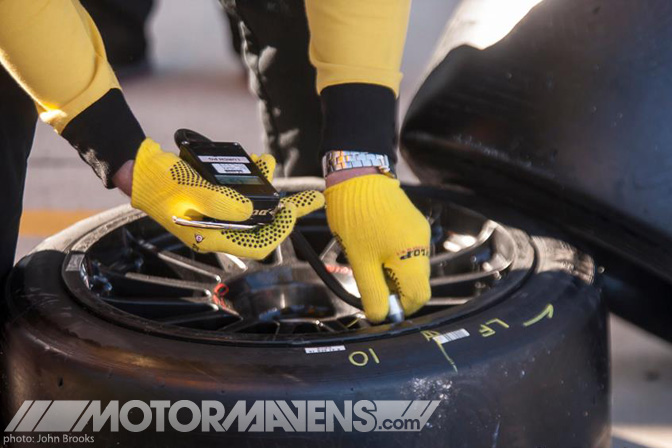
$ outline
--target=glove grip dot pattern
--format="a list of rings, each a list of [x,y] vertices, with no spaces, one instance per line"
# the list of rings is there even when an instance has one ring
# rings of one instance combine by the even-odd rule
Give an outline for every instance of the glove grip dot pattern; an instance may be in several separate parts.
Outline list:
[[[260,170],[263,176],[267,179],[268,179],[270,174],[271,174],[271,170],[270,168],[264,159],[259,158],[255,163]]]
[[[285,238],[293,226],[293,211],[286,209],[282,209],[276,216],[273,224],[249,230],[235,231],[223,231],[222,234],[225,238],[235,244],[244,248],[260,249],[275,245],[279,241]]]
[[[300,209],[308,206],[312,204],[316,200],[317,194],[314,190],[307,190],[282,199],[282,203],[291,203],[295,205]]]

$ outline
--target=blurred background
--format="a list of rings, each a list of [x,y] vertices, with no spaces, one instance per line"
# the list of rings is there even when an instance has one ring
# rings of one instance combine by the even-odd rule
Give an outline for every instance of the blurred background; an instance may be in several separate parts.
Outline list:
[[[159,0],[154,2],[147,26],[148,44],[145,63],[124,67],[121,82],[127,99],[147,134],[160,143],[164,149],[174,149],[173,132],[180,127],[191,128],[216,140],[238,141],[250,152],[263,153],[261,124],[256,100],[249,91],[246,73],[240,59],[233,49],[229,24],[216,0]],[[612,343],[614,448],[646,448],[672,447],[672,351],[670,345],[616,318],[612,318],[611,339]],[[25,254],[42,239],[98,211],[128,202],[127,198],[115,190],[105,190],[98,179],[72,148],[46,125],[39,124],[30,160],[17,259]],[[458,0],[416,0],[413,6],[403,65],[404,76],[400,97],[400,112],[402,116],[422,78],[434,45],[456,5]],[[416,183],[418,179],[402,164],[399,169],[401,180]],[[96,17],[96,1],[90,0],[91,12]],[[101,25],[104,39],[106,29]]]

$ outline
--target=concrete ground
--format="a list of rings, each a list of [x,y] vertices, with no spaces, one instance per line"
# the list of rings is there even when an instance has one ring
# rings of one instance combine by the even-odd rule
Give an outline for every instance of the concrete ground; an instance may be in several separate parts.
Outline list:
[[[146,76],[125,80],[123,84],[127,98],[147,133],[167,148],[174,148],[172,134],[179,127],[189,127],[215,138],[237,140],[251,152],[262,152],[261,131],[256,102],[248,91],[244,75],[228,44],[228,36],[215,0],[190,0],[188,8],[183,1],[159,1],[151,22],[153,72]],[[672,346],[614,317],[611,330],[613,378],[613,448],[655,448],[672,447]],[[127,202],[119,192],[104,190],[95,176],[70,147],[45,125],[39,125],[30,163],[24,205],[26,211],[21,230],[17,259],[43,238],[96,211]],[[405,76],[401,91],[401,111],[405,109],[422,75],[433,44],[455,6],[455,0],[416,0],[413,9],[404,63]],[[416,180],[406,167],[401,167],[401,178],[407,181]]]

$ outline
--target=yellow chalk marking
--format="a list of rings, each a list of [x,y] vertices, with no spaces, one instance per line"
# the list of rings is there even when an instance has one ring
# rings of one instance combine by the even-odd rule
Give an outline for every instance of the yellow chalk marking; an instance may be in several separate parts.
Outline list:
[[[488,321],[480,326],[479,333],[484,337],[489,337],[495,334],[497,332],[488,326],[496,323],[506,329],[510,327],[507,323],[497,318]]]
[[[554,312],[554,308],[552,304],[548,304],[540,314],[529,320],[523,323],[523,326],[526,327],[533,325],[538,322],[542,320],[543,318],[548,317],[548,319],[552,319]]]
[[[369,361],[369,357],[366,352],[360,351],[355,351],[350,354],[348,358],[351,363],[356,366],[361,367],[367,365]],[[369,348],[368,350],[373,360],[377,364],[381,363],[373,349]]]
[[[456,363],[452,359],[446,352],[442,344],[435,340],[436,344],[443,355],[452,367],[455,372],[458,373],[458,369]]]
[[[355,351],[349,355],[349,359],[352,364],[359,367],[365,366],[368,362],[368,356],[365,352],[359,351]],[[360,356],[362,360],[357,360],[356,361],[355,356]]]
[[[72,225],[81,220],[89,217],[102,211],[103,210],[61,210],[39,209],[30,209],[23,212],[21,219],[19,231],[19,236],[24,237],[45,237],[50,236]]]
[[[425,337],[426,341],[430,341],[431,340],[435,337],[440,335],[441,334],[437,331],[431,330],[424,330],[420,333]]]

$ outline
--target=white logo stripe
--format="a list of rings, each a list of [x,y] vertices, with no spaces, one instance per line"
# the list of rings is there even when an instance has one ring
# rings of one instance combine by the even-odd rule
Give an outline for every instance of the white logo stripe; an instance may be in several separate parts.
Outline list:
[[[31,406],[33,402],[32,400],[26,400],[21,406],[8,425],[5,429],[5,432],[12,432],[24,416],[24,415]]]
[[[74,401],[60,400],[54,402],[35,429],[36,432],[69,432],[72,428],[88,404],[89,400]]]
[[[431,402],[422,400],[413,400],[410,405],[407,413],[404,417],[413,418],[421,418],[427,409]]]
[[[18,432],[27,432],[32,431],[46,411],[52,402],[51,400],[39,400],[34,402],[33,406],[30,409],[27,414],[23,419],[16,430]]]
[[[430,401],[426,409],[422,412],[421,417],[427,420],[431,417],[434,412],[439,405],[440,404],[440,400],[433,400],[431,401]]]
[[[408,405],[405,409],[403,413],[402,412],[401,417],[404,417],[408,411],[414,403],[414,401],[410,401]]]

